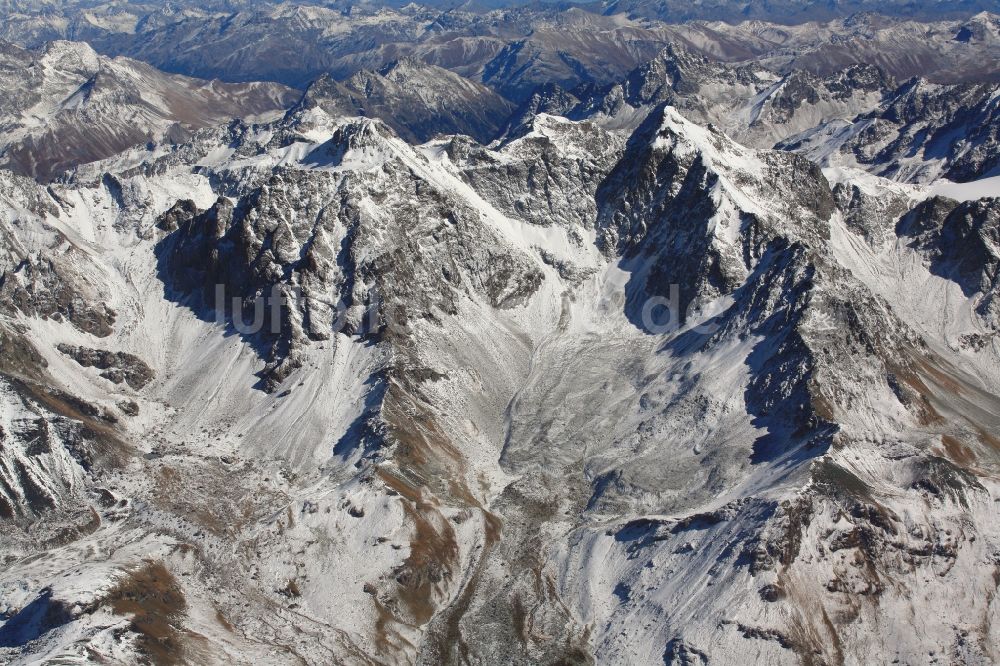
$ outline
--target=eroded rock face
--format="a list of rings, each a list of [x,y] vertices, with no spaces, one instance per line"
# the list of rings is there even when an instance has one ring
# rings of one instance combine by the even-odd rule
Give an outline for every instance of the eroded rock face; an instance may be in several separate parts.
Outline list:
[[[111,334],[115,320],[115,312],[108,307],[93,301],[88,289],[79,287],[82,277],[70,262],[64,263],[48,258],[35,260],[27,260],[15,269],[5,273],[0,287],[6,306],[29,315],[57,320],[66,319],[80,330],[102,338]]]
[[[906,194],[888,190],[878,193],[870,192],[856,184],[844,183],[837,183],[833,189],[834,198],[848,226],[874,248],[879,248],[896,239],[895,227],[900,218],[909,211],[913,204],[912,198]]]
[[[960,203],[936,197],[920,205],[900,221],[900,233],[926,255],[934,272],[959,284],[966,295],[976,298],[976,311],[996,330],[1000,323],[998,297],[1000,261],[1000,199],[984,199]]]
[[[102,350],[64,344],[59,344],[56,349],[72,358],[83,367],[94,367],[101,371],[100,375],[115,384],[125,383],[135,390],[139,390],[146,386],[155,377],[152,369],[136,356],[125,352]]]
[[[12,547],[26,539],[51,539],[55,546],[95,529],[94,515],[86,500],[86,479],[96,466],[111,470],[119,463],[117,442],[107,435],[106,429],[118,420],[107,410],[66,393],[21,377],[4,374],[0,379],[0,399],[3,405],[3,415],[0,421],[0,516],[12,530],[8,536]],[[39,532],[33,537],[29,536],[34,522]]]
[[[278,382],[297,366],[299,350],[309,340],[324,340],[339,332],[377,336],[388,325],[405,331],[411,319],[432,319],[455,313],[460,294],[482,299],[496,309],[520,305],[538,289],[541,272],[481,221],[479,212],[393,154],[404,147],[382,123],[360,121],[340,127],[329,141],[314,149],[309,158],[341,165],[360,154],[377,161],[371,169],[337,172],[294,169],[278,170],[261,183],[246,187],[238,179],[222,186],[234,198],[220,198],[210,209],[196,213],[189,205],[175,206],[160,221],[159,226],[172,231],[158,245],[161,275],[177,298],[197,297],[197,307],[218,309],[213,300],[217,284],[227,291],[226,314],[252,321],[259,298],[267,298],[266,309],[280,313],[273,321],[269,313],[256,338],[266,346],[268,383]],[[232,297],[240,297],[245,311],[231,312]]]
[[[79,330],[102,338],[112,334],[116,313],[99,298],[99,285],[87,279],[94,266],[85,252],[71,242],[61,233],[49,227],[36,236],[44,240],[40,249],[18,240],[28,215],[43,219],[58,216],[60,212],[59,202],[31,180],[0,170],[0,183],[6,191],[9,203],[0,215],[0,237],[5,241],[0,252],[0,308],[10,315],[19,314],[58,321],[66,320]]]
[[[625,143],[620,136],[591,123],[576,123],[542,114],[505,142],[502,152],[491,151],[462,137],[451,138],[445,149],[451,160],[460,168],[462,177],[476,192],[503,213],[515,219],[522,219],[542,227],[556,225],[579,231],[591,229],[596,225],[598,203],[595,195],[606,175],[622,156]]]

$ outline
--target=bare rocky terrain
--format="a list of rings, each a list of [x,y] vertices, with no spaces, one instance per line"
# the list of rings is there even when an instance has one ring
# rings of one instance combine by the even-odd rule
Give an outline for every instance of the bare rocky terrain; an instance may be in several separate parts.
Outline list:
[[[994,160],[996,83],[991,80],[992,14],[918,16],[908,9],[847,17],[815,4],[789,25],[758,21],[784,4],[748,5],[744,23],[660,22],[672,4],[585,8],[388,8],[221,2],[202,6],[33,4],[0,1],[5,37],[23,43],[0,50],[0,136],[6,161],[0,185],[0,662],[15,664],[714,664],[997,663],[1000,563],[1000,181]],[[264,35],[287,46],[261,69],[257,41],[227,61],[204,56],[235,36]],[[172,72],[198,62],[233,79],[281,79],[285,84],[198,81]],[[974,52],[983,67],[967,82],[932,80]],[[928,41],[936,45],[933,66],[911,73]],[[688,4],[712,20],[713,3]],[[172,66],[156,59],[178,44]]]

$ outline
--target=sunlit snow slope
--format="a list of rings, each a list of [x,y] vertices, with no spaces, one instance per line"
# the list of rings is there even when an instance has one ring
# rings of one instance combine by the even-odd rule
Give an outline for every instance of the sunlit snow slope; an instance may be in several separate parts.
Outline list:
[[[849,168],[823,170],[798,154],[749,149],[658,104],[633,131],[540,114],[492,148],[458,136],[411,147],[379,120],[334,117],[305,106],[278,122],[203,130],[183,145],[134,148],[49,187],[0,171],[0,554],[0,654],[6,662],[634,664],[855,663],[993,663],[1000,640],[996,589],[1000,566],[1000,382],[997,377],[1000,199],[954,201]],[[252,327],[256,298],[263,298],[264,330]],[[671,303],[679,326],[665,325]]]

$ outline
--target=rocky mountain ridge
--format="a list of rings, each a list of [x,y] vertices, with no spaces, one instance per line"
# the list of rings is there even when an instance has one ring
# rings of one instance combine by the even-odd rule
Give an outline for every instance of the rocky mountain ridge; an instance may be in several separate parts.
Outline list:
[[[858,166],[878,175],[906,182],[930,182],[942,177],[958,183],[990,178],[1000,173],[996,157],[998,93],[998,84],[959,84],[948,86],[931,84],[921,79],[913,79],[902,86],[882,104],[850,121],[828,121],[784,141],[781,146],[787,149],[799,151],[824,164]]]
[[[948,204],[860,172],[833,182],[800,155],[747,148],[661,104],[633,131],[542,115],[503,144],[488,148],[460,136],[411,147],[377,119],[336,119],[317,107],[265,126],[240,123],[199,132],[185,145],[132,149],[49,188],[5,175],[3,288],[27,295],[4,302],[5,357],[4,495],[13,535],[5,544],[3,648],[9,658],[155,658],[164,645],[185,660],[423,663],[579,660],[640,663],[848,660],[862,654],[909,661],[930,653],[971,663],[990,663],[996,633],[991,595],[1000,544],[996,523],[997,344],[992,323],[994,203]],[[112,348],[133,355],[149,370],[147,383],[116,383],[92,362]],[[278,329],[254,330],[255,298],[282,293]],[[660,326],[675,283],[680,328]],[[243,300],[220,309],[210,294],[218,283]],[[160,589],[157,603],[128,604],[136,589]],[[960,256],[949,254],[955,236],[982,241]],[[892,203],[881,228],[861,231]]]
[[[998,25],[991,14],[927,22],[868,14],[784,26],[758,20],[669,24],[638,16],[673,4],[606,7],[455,8],[220,1],[208,4],[48,3],[43,10],[0,1],[1,34],[77,36],[98,46],[58,41],[35,51],[0,43],[0,134],[7,166],[0,170],[0,655],[3,663],[492,664],[997,663],[1000,466],[1000,181],[994,172],[996,85],[990,81]],[[171,69],[214,68],[236,79],[268,72],[305,88],[189,80],[101,50],[133,53]],[[945,78],[975,59],[964,84],[911,78],[914,71]],[[750,2],[748,16],[772,10]]]
[[[464,134],[486,143],[493,139],[512,110],[511,104],[488,88],[442,68],[408,58],[390,64],[378,71],[362,71],[339,83],[327,76],[322,77],[308,87],[302,100],[290,112],[295,113],[301,108],[318,106],[335,116],[362,116],[378,118],[390,125],[401,137],[414,144],[422,143],[439,134]]]

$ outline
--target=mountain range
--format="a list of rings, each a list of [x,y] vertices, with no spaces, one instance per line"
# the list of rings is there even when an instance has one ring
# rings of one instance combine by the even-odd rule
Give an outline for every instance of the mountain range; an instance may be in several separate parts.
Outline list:
[[[743,3],[741,23],[722,23],[723,3],[443,8],[250,2],[121,4],[6,1],[0,51],[0,629],[0,662],[15,664],[716,664],[995,663],[1000,660],[1000,520],[1000,167],[997,157],[996,18],[985,4],[884,4],[885,15],[842,13],[868,4]]]
[[[0,74],[4,91],[9,91],[0,102],[0,166],[47,180],[66,168],[112,156],[138,143],[164,139],[183,140],[190,131],[222,123],[234,117],[252,117],[280,113],[299,96],[283,85],[263,83],[239,84],[203,81],[160,72],[147,64],[122,58],[111,59],[97,54],[86,44],[54,41],[41,50],[28,51],[9,44],[0,44]]]
[[[854,4],[814,3],[822,10],[803,22],[766,22],[769,11],[791,17],[785,6],[803,2],[767,3],[761,16],[727,2],[683,3],[686,9],[678,11],[674,2],[645,5],[663,9],[663,16],[612,5],[606,8],[587,5],[542,5],[478,11],[471,7],[443,10],[412,4],[397,8],[372,4],[228,3],[123,3],[63,2],[57,11],[31,3],[0,8],[0,38],[30,49],[58,39],[89,42],[100,54],[138,59],[168,72],[232,82],[276,81],[301,90],[325,73],[341,81],[362,70],[378,70],[407,56],[442,67],[486,85],[515,102],[522,102],[541,84],[554,83],[568,89],[589,81],[602,85],[613,83],[672,43],[719,61],[743,63],[756,61],[778,70],[803,69],[825,77],[853,63],[875,64],[900,81],[918,75],[939,83],[998,80],[1000,33],[995,14],[974,12],[979,9],[1000,12],[996,3],[901,2],[902,15],[892,15],[890,3],[877,3],[880,13],[847,11]],[[933,8],[929,23],[906,16],[905,8]],[[678,22],[689,12],[709,10],[696,21]]]

